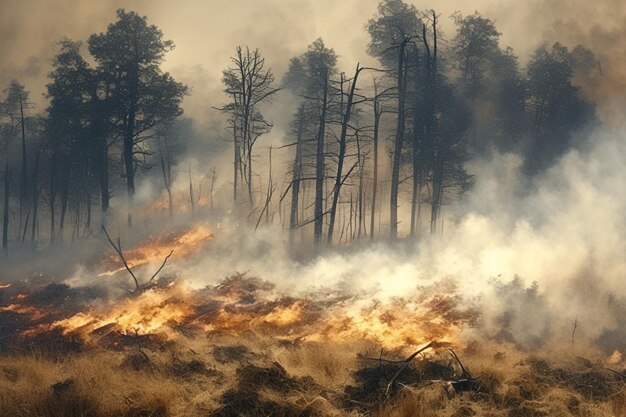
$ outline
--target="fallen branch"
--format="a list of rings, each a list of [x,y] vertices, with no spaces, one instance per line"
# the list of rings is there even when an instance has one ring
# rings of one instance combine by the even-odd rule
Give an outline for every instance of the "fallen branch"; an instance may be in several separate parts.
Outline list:
[[[611,372],[619,376],[623,379],[626,379],[626,375],[623,374],[619,372],[607,367],[608,368],[604,368]]]
[[[462,373],[461,377],[465,377],[468,379],[473,379],[470,373],[465,368],[455,352],[451,349],[449,349],[451,355],[456,361],[460,367],[462,371]]]
[[[449,381],[450,386],[457,392],[470,391],[481,391],[481,386],[477,381],[479,377],[474,378],[470,373],[464,366],[455,352],[451,349],[449,349],[451,355],[456,361],[460,367],[462,371],[461,378],[453,381]]]
[[[402,361],[398,362],[399,363],[404,362],[404,365],[400,367],[400,368],[392,378],[386,388],[385,395],[387,397],[392,386],[395,381],[402,372],[418,354],[431,347],[434,342],[429,342],[428,344],[418,350],[408,357]]]

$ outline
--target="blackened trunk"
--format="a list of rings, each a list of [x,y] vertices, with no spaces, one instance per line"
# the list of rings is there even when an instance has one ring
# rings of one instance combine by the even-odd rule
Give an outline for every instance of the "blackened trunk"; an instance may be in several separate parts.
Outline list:
[[[339,145],[339,151],[337,169],[334,188],[332,204],[330,211],[330,219],[327,239],[329,245],[332,244],[336,211],[340,195],[341,188],[344,182],[343,173],[343,168],[347,146],[347,131],[351,116],[353,104],[353,99],[358,76],[360,71],[359,64],[357,64],[355,75],[353,79],[347,101],[345,113],[342,116],[342,124]],[[343,95],[343,78],[342,81],[342,93]]]
[[[401,155],[404,138],[405,120],[405,95],[406,91],[405,86],[405,52],[407,41],[406,39],[400,44],[397,73],[398,107],[396,134],[393,153],[391,180],[390,205],[390,238],[392,241],[397,240],[398,216],[398,196],[400,177],[400,171]]]
[[[3,224],[2,245],[3,253],[8,257],[8,239],[9,217],[9,209],[10,187],[10,180],[9,167],[8,162],[5,166],[4,183],[4,191],[3,214]]]
[[[38,177],[40,157],[41,151],[39,147],[36,152],[34,169],[32,181],[32,204],[33,202],[32,210],[33,214],[31,228],[31,243],[34,249],[36,245],[35,234],[36,236],[36,226],[38,219],[38,200],[39,194]]]
[[[375,93],[376,95],[374,103],[374,121],[373,144],[374,157],[373,158],[373,173],[372,196],[372,200],[370,224],[370,239],[373,240],[374,238],[376,208],[378,185],[378,169],[379,149],[378,145],[379,137],[379,130],[381,114],[382,114],[378,100],[377,92],[375,87]]]
[[[296,135],[296,149],[292,175],[291,192],[290,223],[290,231],[289,236],[290,242],[293,242],[296,228],[297,230],[298,223],[298,204],[300,189],[300,183],[302,176],[302,139],[304,120],[304,105],[301,105],[298,111],[298,125]]]
[[[325,132],[328,92],[328,73],[326,73],[324,80],[322,106],[317,140],[316,161],[316,179],[314,221],[314,238],[316,246],[320,245],[322,236],[323,216],[323,204],[324,198],[323,193],[324,183],[325,159],[324,155],[325,149]]]
[[[21,230],[23,224],[22,221],[23,212],[25,208],[26,203],[27,183],[27,163],[26,148],[25,129],[25,125],[23,103],[21,95],[20,98],[20,107],[21,129],[21,134],[22,160],[20,180],[20,216],[19,214],[20,221],[19,225]]]

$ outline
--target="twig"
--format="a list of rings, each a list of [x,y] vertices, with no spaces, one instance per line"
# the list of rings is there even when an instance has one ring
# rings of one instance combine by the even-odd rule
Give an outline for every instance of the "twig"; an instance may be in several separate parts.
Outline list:
[[[169,258],[173,253],[173,250],[170,251],[170,252],[165,258],[163,262],[159,268],[152,276],[148,281],[148,283],[152,282],[154,278],[158,275],[165,265]]]

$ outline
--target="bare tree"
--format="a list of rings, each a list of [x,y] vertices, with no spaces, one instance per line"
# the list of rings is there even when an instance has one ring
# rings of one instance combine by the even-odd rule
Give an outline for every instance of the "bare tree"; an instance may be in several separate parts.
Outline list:
[[[281,89],[274,86],[274,76],[270,68],[265,69],[265,60],[261,55],[258,49],[252,51],[247,47],[237,46],[235,56],[231,58],[232,66],[227,68],[223,73],[223,82],[225,86],[225,92],[232,98],[231,102],[219,109],[229,115],[233,136],[235,151],[234,159],[235,183],[235,203],[237,198],[237,177],[241,173],[246,184],[250,206],[254,206],[253,189],[253,148],[260,136],[269,132],[273,125],[265,120],[258,108],[261,103],[269,101]]]
[[[340,92],[342,99],[342,104],[344,94],[343,87],[344,81],[350,82],[350,89],[347,95],[347,102],[345,106],[345,110],[341,116],[341,131],[339,139],[339,149],[335,179],[333,191],[332,205],[329,214],[328,243],[332,244],[333,235],[337,205],[338,204],[342,185],[354,167],[352,167],[344,179],[343,172],[343,166],[345,161],[347,146],[348,129],[350,125],[350,120],[355,103],[354,100],[358,76],[363,69],[357,64],[354,76],[351,80],[344,80],[344,74],[341,75],[340,86]]]

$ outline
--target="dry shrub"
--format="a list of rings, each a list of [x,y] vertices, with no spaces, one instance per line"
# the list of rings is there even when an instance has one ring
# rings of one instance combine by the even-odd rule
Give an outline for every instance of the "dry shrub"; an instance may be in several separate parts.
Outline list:
[[[178,341],[178,346],[166,345],[158,349],[136,348],[123,352],[98,349],[57,356],[49,355],[18,354],[0,356],[0,417],[219,417],[267,415],[287,417],[293,416],[330,417],[340,416],[413,417],[626,417],[626,380],[606,370],[596,357],[591,361],[562,353],[542,352],[542,356],[530,356],[512,346],[483,344],[458,353],[465,366],[481,382],[481,392],[454,392],[444,381],[460,374],[447,352],[417,358],[402,372],[389,397],[384,397],[384,390],[398,369],[396,365],[358,359],[356,353],[368,351],[364,356],[378,356],[380,351],[360,343],[336,343],[332,345],[302,341],[283,343],[272,338],[253,334],[239,336],[227,335]]]
[[[64,362],[52,362],[46,359],[26,356],[10,359],[11,367],[17,370],[15,378],[0,378],[0,417],[42,416],[49,417],[109,417],[118,416],[139,417],[143,416],[162,417],[169,416],[169,406],[180,393],[179,389],[171,382],[152,375],[129,371],[119,366],[115,356],[107,352],[100,352],[69,359]],[[6,367],[6,363],[1,364]]]
[[[356,366],[354,346],[343,346],[340,344],[335,345],[330,350],[327,345],[319,343],[304,343],[293,347],[276,349],[272,352],[290,374],[301,377],[308,376],[312,378],[319,384],[329,389],[338,390],[347,385],[351,380],[351,372]]]

